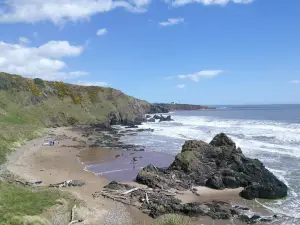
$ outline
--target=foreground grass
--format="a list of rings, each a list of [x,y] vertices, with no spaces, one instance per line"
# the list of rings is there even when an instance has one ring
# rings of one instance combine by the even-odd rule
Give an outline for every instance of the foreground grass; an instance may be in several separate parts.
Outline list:
[[[29,216],[37,215],[41,214],[45,208],[53,206],[57,203],[54,202],[61,197],[60,193],[57,191],[47,191],[27,188],[5,183],[0,182],[0,225],[16,225],[20,222],[22,217],[26,215],[31,215]]]
[[[191,225],[191,224],[190,220],[185,217],[178,215],[168,215],[164,217],[160,220],[153,225]]]

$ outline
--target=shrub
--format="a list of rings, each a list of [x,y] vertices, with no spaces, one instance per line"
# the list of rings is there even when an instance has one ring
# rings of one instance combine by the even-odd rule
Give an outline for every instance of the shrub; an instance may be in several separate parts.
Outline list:
[[[39,78],[35,78],[34,80],[33,78],[34,83],[37,85],[44,87],[45,85],[43,80]]]
[[[67,120],[68,124],[70,125],[74,125],[78,123],[80,121],[74,117],[69,117]]]
[[[42,93],[37,87],[34,82],[30,81],[26,82],[28,83],[29,88],[32,93],[32,94],[37,96],[42,94]]]
[[[61,82],[54,82],[54,86],[58,91],[58,96],[61,98],[65,97],[63,96],[68,96],[72,98],[73,102],[76,104],[80,104],[83,100],[83,99],[79,93],[76,93],[78,94],[72,92],[65,83]]]

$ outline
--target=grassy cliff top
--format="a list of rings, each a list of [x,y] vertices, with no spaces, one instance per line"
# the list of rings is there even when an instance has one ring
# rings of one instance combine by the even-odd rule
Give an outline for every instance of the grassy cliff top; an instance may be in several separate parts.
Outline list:
[[[37,134],[36,131],[40,128],[52,126],[56,126],[71,125],[75,123],[92,123],[109,121],[113,114],[117,120],[133,120],[138,117],[140,117],[148,111],[150,107],[149,103],[127,95],[120,91],[112,88],[99,87],[95,86],[84,86],[68,84],[63,82],[47,81],[38,78],[34,79],[30,79],[15,75],[0,72],[0,165],[4,160],[5,154],[10,151],[12,145],[16,146],[20,145],[23,141],[34,138]]]

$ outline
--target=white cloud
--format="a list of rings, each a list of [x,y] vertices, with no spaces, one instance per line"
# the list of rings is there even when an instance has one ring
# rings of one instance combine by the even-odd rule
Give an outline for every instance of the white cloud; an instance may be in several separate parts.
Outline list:
[[[248,4],[253,2],[253,0],[165,0],[166,3],[170,4],[175,7],[178,6],[182,6],[188,4],[195,3],[199,3],[205,5],[220,5],[224,6],[231,2],[231,3],[244,4]]]
[[[182,79],[190,79],[196,82],[197,82],[202,78],[209,78],[214,77],[224,72],[223,70],[204,70],[194,73],[181,75],[175,76],[171,76],[164,78],[167,79],[173,79],[177,78]]]
[[[112,10],[116,8],[123,8],[129,11],[134,12],[145,12],[148,6],[151,2],[151,0],[6,0],[0,4],[0,22],[5,23],[15,23],[20,22],[33,23],[46,20],[49,20],[57,24],[66,22],[67,21],[73,21],[84,20],[88,19],[92,16],[99,13],[104,13]]]
[[[300,80],[292,80],[291,83],[296,84],[300,84]]]
[[[184,18],[169,18],[167,21],[161,22],[158,24],[163,27],[168,26],[174,25],[184,22]]]
[[[101,86],[106,87],[104,86],[109,86],[111,85],[106,82],[92,82],[82,81],[78,81],[77,83],[78,85],[87,86]]]
[[[178,88],[182,89],[186,87],[186,85],[184,84],[179,84],[181,85],[177,85],[177,89]]]
[[[103,29],[99,29],[96,34],[98,35],[96,36],[102,36],[106,34],[108,33],[106,32],[108,32],[106,28],[101,28]]]
[[[48,57],[54,58],[58,58],[66,56],[77,56],[81,54],[83,52],[84,48],[83,46],[74,46],[70,45],[68,41],[50,41],[45,44],[39,47],[37,51],[38,51],[38,54]]]
[[[75,77],[87,75],[87,73],[82,71],[66,72],[63,70],[67,68],[66,63],[59,58],[70,56],[76,56],[80,55],[83,51],[83,46],[74,46],[70,45],[68,41],[51,41],[39,47],[29,47],[24,45],[14,44],[4,42],[0,42],[0,71],[16,74],[22,75],[28,77],[38,77],[49,80],[61,80],[70,79]]]
[[[19,37],[19,42],[22,43],[26,44],[30,43],[30,40],[25,37]]]

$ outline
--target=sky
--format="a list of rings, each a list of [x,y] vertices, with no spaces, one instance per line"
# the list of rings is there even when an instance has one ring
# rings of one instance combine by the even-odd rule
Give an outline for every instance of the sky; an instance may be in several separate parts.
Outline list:
[[[59,80],[64,82],[85,85],[107,86],[122,90],[125,93],[150,102],[170,102],[211,105],[300,103],[300,0],[294,0],[46,0],[0,0],[0,71],[16,74],[31,78],[38,77],[48,80]]]

